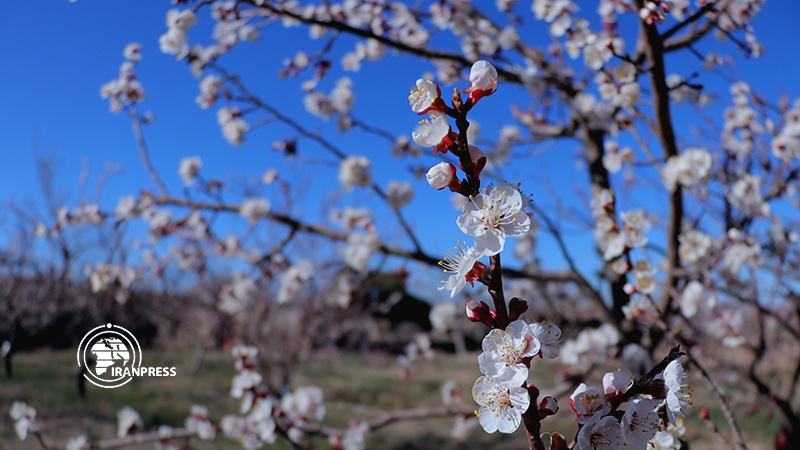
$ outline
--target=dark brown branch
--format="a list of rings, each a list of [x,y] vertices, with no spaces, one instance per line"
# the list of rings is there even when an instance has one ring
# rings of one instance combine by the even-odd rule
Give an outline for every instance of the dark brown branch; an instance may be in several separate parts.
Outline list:
[[[145,168],[151,178],[163,195],[168,195],[168,191],[165,185],[156,171],[150,159],[149,154],[148,146],[147,146],[141,124],[141,119],[138,114],[136,103],[133,103],[128,106],[128,110],[131,118],[133,131],[139,148],[140,157]]]
[[[499,328],[504,329],[510,322],[503,289],[501,259],[500,254],[490,256],[490,281],[488,286],[488,290],[493,300],[497,316],[496,318]]]
[[[664,58],[664,42],[655,25],[640,19],[641,33],[643,37],[644,49],[648,64],[651,68],[650,79],[653,91],[653,100],[658,130],[657,134],[663,150],[665,160],[678,155],[678,151],[674,128],[672,121],[669,91],[666,81],[666,70]],[[670,194],[669,201],[669,220],[666,233],[667,259],[669,266],[660,304],[663,311],[670,311],[671,291],[677,288],[679,279],[675,271],[680,268],[679,241],[684,212],[682,187],[678,184]],[[643,0],[636,0],[639,8],[643,7]]]
[[[664,52],[669,53],[692,45],[704,37],[715,28],[717,23],[719,14],[718,13],[713,17],[708,19],[700,25],[693,28],[680,36],[673,37],[680,29],[681,25],[676,25],[673,29],[667,30],[662,37]],[[726,0],[715,5],[715,8],[707,12],[727,10],[730,0]],[[695,21],[699,20],[702,16],[696,17],[694,15],[687,19],[687,21],[691,19]],[[679,28],[674,31],[673,31],[674,28]]]
[[[662,38],[663,40],[667,40],[684,28],[700,19],[707,13],[716,10],[716,5],[713,3],[708,3],[701,8],[696,12],[684,20],[663,33]]]

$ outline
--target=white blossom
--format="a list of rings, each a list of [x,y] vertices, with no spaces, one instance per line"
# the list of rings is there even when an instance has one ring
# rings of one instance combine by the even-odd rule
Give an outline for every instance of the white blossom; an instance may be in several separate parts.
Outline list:
[[[481,273],[474,273],[473,270],[477,263],[481,265],[478,261],[482,255],[477,253],[473,247],[468,247],[460,242],[455,247],[456,253],[446,253],[444,259],[438,263],[443,267],[444,272],[452,273],[447,280],[442,280],[443,285],[438,288],[440,290],[450,290],[452,298],[465,287],[467,281],[474,287],[474,281],[478,279]]]
[[[390,181],[386,193],[387,201],[392,208],[399,209],[409,204],[413,196],[413,190],[409,182]]]
[[[478,253],[487,256],[498,254],[503,250],[507,237],[516,237],[527,233],[530,228],[531,220],[523,209],[525,205],[522,196],[515,186],[505,183],[477,195],[467,203],[457,221],[459,228],[467,235],[475,237],[475,248]]]
[[[435,305],[431,310],[429,314],[429,319],[434,330],[446,333],[454,328],[456,321],[460,316],[458,309],[454,303],[450,302],[443,302]]]
[[[660,427],[660,420],[656,410],[661,401],[642,397],[633,399],[627,407],[621,423],[622,432],[628,449],[633,450],[648,450],[648,442],[653,438]]]
[[[476,414],[480,424],[488,434],[499,430],[503,433],[512,433],[518,428],[521,422],[521,414],[527,410],[530,404],[530,397],[526,388],[522,387],[505,387],[489,377],[481,377],[476,380],[472,392],[474,399],[480,406]]]
[[[223,84],[222,79],[215,75],[209,74],[202,79],[199,85],[200,94],[196,97],[196,102],[202,109],[206,109],[215,103],[218,98],[220,90]]]
[[[689,264],[694,264],[703,259],[709,252],[714,241],[707,235],[697,230],[691,229],[682,233],[679,237],[679,254],[682,260]]]
[[[222,287],[219,302],[217,306],[220,311],[233,315],[242,310],[253,302],[258,293],[258,288],[254,280],[241,271],[237,270],[234,274],[233,280]]]
[[[447,137],[451,130],[447,117],[442,113],[435,111],[428,111],[428,119],[421,120],[420,125],[412,134],[413,141],[423,147],[437,147]]]
[[[416,89],[412,90],[408,98],[412,111],[419,114],[427,113],[436,103],[443,102],[441,99],[441,93],[438,85],[430,80],[422,79],[418,79],[416,82]]]
[[[619,422],[613,416],[607,416],[595,421],[588,422],[579,430],[574,450],[617,450],[623,446],[625,442]]]
[[[304,284],[310,279],[314,272],[314,267],[312,262],[306,259],[302,259],[291,266],[281,274],[279,287],[276,300],[278,304],[283,304],[293,300],[293,298],[300,290]]]
[[[353,186],[366,187],[372,183],[371,170],[371,164],[370,160],[363,156],[349,156],[340,163],[338,179],[341,185],[346,189],[352,189]]]
[[[575,390],[570,397],[570,403],[577,416],[576,421],[580,424],[586,424],[590,422],[596,422],[599,417],[601,417],[610,411],[611,407],[610,403],[606,400],[604,395],[600,390],[593,386],[588,386],[582,382]]]
[[[239,208],[239,214],[251,223],[255,223],[261,218],[266,217],[270,210],[271,205],[268,199],[264,198],[255,198],[253,199],[249,199],[242,202]]]
[[[318,387],[312,385],[307,387],[301,387],[286,395],[281,400],[281,409],[291,416],[298,415],[308,419],[312,419],[319,422],[324,418],[326,410],[323,400],[323,391]]]
[[[37,419],[37,413],[36,409],[21,401],[14,401],[9,411],[9,415],[14,422],[14,428],[18,438],[22,441],[26,439],[29,433],[29,432],[38,430],[39,425]]]
[[[540,344],[539,354],[546,358],[554,359],[559,356],[562,339],[562,333],[560,328],[553,324],[545,322],[533,322],[528,325],[530,331]]]
[[[344,260],[347,265],[358,272],[365,272],[368,266],[369,260],[372,255],[378,248],[380,243],[377,235],[373,233],[352,232],[348,237],[347,242],[347,246],[344,250],[342,255]]]
[[[531,358],[539,353],[541,346],[526,322],[518,320],[508,325],[506,330],[498,329],[491,330],[484,338],[482,342],[483,352],[478,356],[479,368],[483,373],[501,385],[508,387],[516,387],[522,385],[528,377],[528,366],[531,362],[525,358]]]
[[[681,357],[669,363],[663,372],[664,380],[667,392],[666,396],[667,414],[671,423],[676,424],[676,418],[685,418],[692,408],[692,402],[693,388],[689,383],[688,376],[682,364]]]
[[[185,186],[191,186],[195,179],[199,175],[199,171],[203,164],[201,159],[195,155],[191,157],[186,157],[181,160],[179,167],[179,174]]]
[[[143,423],[138,413],[132,407],[127,406],[117,412],[117,424],[118,422],[117,433],[118,437],[122,438],[138,431],[142,431]]]
[[[688,318],[692,318],[699,312],[709,313],[714,307],[716,303],[716,299],[712,292],[706,289],[703,284],[695,280],[691,280],[682,291],[679,304],[682,315]]]

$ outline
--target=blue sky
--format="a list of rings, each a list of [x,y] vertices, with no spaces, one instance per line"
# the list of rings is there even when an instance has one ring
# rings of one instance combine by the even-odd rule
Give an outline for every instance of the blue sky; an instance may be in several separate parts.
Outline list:
[[[169,1],[117,2],[55,0],[47,2],[4,2],[4,11],[0,18],[0,87],[0,153],[5,157],[0,170],[0,198],[25,203],[39,199],[33,152],[52,157],[57,163],[56,186],[69,196],[68,203],[74,205],[79,198],[78,175],[88,164],[90,180],[87,198],[93,201],[92,187],[106,164],[121,167],[123,171],[108,181],[98,201],[107,208],[112,208],[120,196],[137,193],[141,188],[154,189],[140,163],[128,118],[109,113],[107,102],[99,97],[100,85],[116,77],[125,44],[134,41],[142,43],[144,56],[137,72],[149,96],[141,108],[153,112],[156,121],[146,129],[152,160],[175,194],[182,188],[176,169],[182,156],[200,155],[205,163],[203,174],[234,181],[239,173],[253,181],[271,166],[304,179],[307,212],[330,200],[326,179],[335,180],[336,171],[295,162],[287,167],[269,147],[273,140],[292,136],[279,127],[267,127],[250,134],[243,146],[234,149],[223,140],[216,122],[215,108],[203,111],[196,106],[197,82],[185,65],[158,51],[158,37],[165,31],[164,15],[171,6]],[[276,75],[284,58],[291,57],[299,49],[314,50],[323,43],[308,41],[304,29],[265,29],[260,45],[244,44],[222,60],[224,66],[240,73],[260,96],[315,130],[320,130],[349,154],[365,154],[374,159],[376,176],[384,187],[389,179],[410,179],[410,175],[402,169],[411,164],[433,165],[437,159],[393,160],[383,140],[338,134],[330,124],[322,124],[302,109],[302,93],[297,80],[277,80]],[[725,49],[725,53],[736,56],[735,74],[747,81],[767,98],[776,101],[783,91],[793,99],[799,97],[800,59],[798,54],[800,3],[771,1],[753,25],[766,50],[765,57],[755,60],[741,58],[728,42],[721,46],[711,38],[698,45],[699,50]],[[407,109],[407,90],[423,72],[433,70],[429,64],[412,64],[410,59],[392,54],[377,64],[365,63],[358,74],[335,72],[320,87],[329,92],[338,76],[351,76],[357,94],[355,114],[393,132],[410,134],[418,119]],[[450,249],[455,240],[463,237],[455,226],[456,212],[449,208],[449,196],[425,191],[425,183],[418,183],[415,199],[407,213],[410,222],[420,229],[428,250],[436,255]],[[571,154],[578,144],[569,142],[550,149],[542,158],[519,166],[512,172],[542,205],[553,205],[555,201],[536,179],[549,175],[559,193],[569,189],[567,182],[585,183],[585,174],[573,167]],[[480,123],[486,138],[496,137],[499,125],[510,117],[506,106],[512,102],[528,106],[518,91],[505,91],[502,85],[498,94],[483,101],[472,116]],[[699,80],[720,96],[720,103],[708,112],[716,120],[729,99],[726,89],[713,74],[702,74]],[[189,34],[192,41],[209,43],[211,19],[207,8],[199,14],[200,24]],[[669,70],[688,74],[698,65],[692,57],[669,58]],[[696,123],[683,117],[678,109],[677,126],[684,143],[693,141],[688,129]],[[365,202],[370,197],[361,191],[339,196],[340,206]],[[353,40],[342,39],[336,54],[352,49]],[[301,151],[320,156],[324,154],[301,143]],[[552,243],[544,242],[542,252],[552,254]],[[520,11],[529,11],[526,2],[520,2]],[[0,224],[0,234],[9,230]]]

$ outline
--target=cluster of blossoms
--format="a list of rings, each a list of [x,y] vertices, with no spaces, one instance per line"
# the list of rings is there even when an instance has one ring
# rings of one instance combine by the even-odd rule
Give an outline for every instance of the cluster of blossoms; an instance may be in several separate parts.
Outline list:
[[[583,63],[592,69],[599,70],[615,55],[623,54],[625,44],[622,38],[614,31],[615,27],[609,26],[601,33],[591,30],[586,19],[572,17],[573,13],[578,11],[577,5],[570,0],[535,0],[533,4],[533,11],[536,18],[548,22],[550,31],[553,36],[566,38],[565,48],[567,53],[571,58],[576,59],[583,54]],[[610,24],[614,17],[610,14],[607,18]]]
[[[166,18],[167,32],[159,38],[160,52],[168,54],[175,55],[178,60],[182,59],[187,56],[189,52],[188,37],[187,33],[191,27],[197,24],[197,19],[194,13],[191,9],[182,10],[172,9],[167,12]]]
[[[706,259],[710,252],[714,243],[713,238],[698,230],[694,229],[690,229],[683,232],[679,237],[679,254],[683,262],[692,265],[700,263]]]
[[[283,304],[292,300],[302,288],[310,279],[314,272],[314,264],[309,260],[303,259],[292,265],[281,274],[279,287],[277,295],[277,304]]]
[[[580,426],[574,449],[578,450],[621,449],[644,450],[649,448],[676,449],[681,448],[680,435],[682,428],[682,420],[691,409],[692,403],[691,398],[693,391],[679,357],[670,362],[660,374],[646,384],[634,384],[631,375],[621,371],[606,373],[603,379],[603,390],[582,383],[570,397],[570,405],[575,412]],[[623,414],[614,414],[624,402],[629,402]]]
[[[428,360],[433,358],[433,352],[429,335],[425,333],[417,333],[414,337],[404,348],[404,353],[397,357],[397,361],[400,367],[400,377],[405,379],[409,377],[414,370],[416,361],[423,359]]]
[[[778,134],[772,139],[772,151],[775,156],[787,162],[800,158],[800,100],[795,100],[792,108],[786,110],[783,115],[783,125]]]
[[[753,152],[755,148],[755,136],[765,131],[765,126],[759,121],[758,112],[750,104],[751,89],[745,82],[738,82],[731,85],[730,92],[733,98],[733,105],[724,110],[724,129],[721,136],[723,149],[727,152],[734,155],[738,159],[742,159]]]
[[[561,363],[585,369],[594,364],[602,364],[607,362],[615,347],[620,341],[621,337],[617,329],[609,324],[604,324],[597,328],[587,328],[582,330],[575,338],[565,341],[561,349]]]
[[[238,146],[244,142],[244,135],[249,131],[250,127],[244,119],[243,115],[239,109],[235,107],[221,107],[217,113],[217,121],[222,130],[224,138],[232,145]]]
[[[185,186],[191,186],[199,175],[199,172],[203,165],[201,158],[197,156],[193,156],[189,157],[186,157],[181,160],[179,166],[179,174]]]
[[[193,405],[191,408],[191,414],[185,421],[185,427],[190,431],[194,432],[201,440],[211,440],[215,438],[217,430],[216,426],[210,422],[208,415],[208,411],[207,407],[200,405]]]
[[[758,216],[770,217],[771,211],[770,206],[765,200],[761,192],[761,184],[762,180],[760,176],[751,174],[743,174],[733,183],[727,196],[732,206],[746,215],[751,217]]]
[[[221,429],[227,437],[239,441],[246,449],[255,449],[274,442],[279,434],[286,437],[296,446],[306,447],[311,441],[305,427],[312,423],[318,423],[324,418],[326,410],[321,389],[313,386],[301,387],[280,396],[274,395],[257,369],[257,349],[253,347],[237,346],[232,349],[236,361],[235,366],[238,373],[233,379],[231,396],[241,400],[240,415],[226,415],[221,422]],[[344,450],[363,450],[366,435],[370,428],[365,424],[357,424],[338,434],[331,434],[331,442],[337,445]]]
[[[327,121],[335,115],[337,116],[337,120],[336,124],[339,129],[344,131],[349,130],[352,126],[352,119],[349,114],[353,107],[355,99],[355,96],[352,90],[352,80],[346,76],[337,81],[332,91],[327,95],[321,92],[314,90],[309,90],[304,99],[304,105],[307,111],[312,114]]]
[[[146,95],[144,89],[134,73],[134,68],[141,58],[141,45],[137,43],[130,43],[125,49],[123,54],[126,59],[120,66],[118,78],[103,85],[100,90],[100,96],[103,98],[108,98],[110,110],[115,113],[119,112],[126,106],[132,103],[144,100]]]
[[[252,224],[267,216],[271,208],[271,204],[269,199],[260,197],[258,198],[254,198],[243,201],[240,206],[238,211],[240,216],[247,220]]]
[[[459,228],[467,235],[475,238],[474,248],[457,243],[455,255],[448,253],[440,264],[452,274],[440,289],[451,290],[451,298],[462,289],[468,281],[472,286],[476,280],[480,280],[486,265],[477,260],[484,256],[497,255],[504,249],[506,238],[523,236],[530,230],[531,222],[529,215],[524,210],[528,203],[517,187],[506,182],[470,197],[462,208],[462,214],[457,221]],[[427,172],[426,179],[433,188],[441,190],[446,187],[455,192],[461,191],[470,178],[478,180],[487,162],[486,156],[477,146],[467,145],[467,151],[459,150],[458,135],[452,131],[444,113],[447,109],[437,84],[420,78],[417,82],[417,88],[409,97],[412,109],[419,114],[429,114],[434,125],[425,124],[422,130],[415,131],[414,138],[421,146],[434,147],[434,153],[451,151],[467,154],[459,156],[459,166],[469,177],[460,181],[456,175],[457,168],[452,164],[447,162],[439,163]],[[484,60],[473,64],[470,74],[471,87],[464,90],[470,93],[466,105],[470,107],[483,97],[490,95],[496,90],[497,70]],[[465,160],[470,162],[468,166],[463,165]]]
[[[222,288],[217,308],[222,312],[233,315],[251,305],[255,300],[259,292],[258,286],[252,278],[241,271],[236,271],[232,281],[225,284]]]
[[[12,405],[9,411],[9,415],[14,422],[14,429],[17,435],[20,440],[25,440],[30,432],[34,432],[38,430],[39,426],[39,422],[37,420],[37,413],[36,409],[21,401],[15,401]]]
[[[711,174],[712,162],[711,154],[706,149],[700,148],[689,148],[678,155],[670,157],[667,161],[662,171],[662,177],[666,186],[670,191],[674,191],[678,185],[685,187],[699,186],[706,182]]]
[[[221,89],[223,85],[223,80],[219,77],[210,73],[202,79],[199,84],[199,88],[200,92],[196,99],[196,103],[203,109],[206,109],[213,105],[217,100]]]
[[[762,262],[759,254],[761,251],[761,245],[752,236],[746,235],[739,230],[734,228],[729,230],[727,234],[727,243],[723,252],[721,264],[724,273],[735,278],[739,276],[741,269],[743,265],[753,268],[760,266]]]
[[[634,155],[633,150],[629,147],[619,148],[619,144],[613,140],[609,140],[604,143],[604,152],[602,160],[604,167],[611,173],[616,173],[620,171],[624,163],[629,163],[633,161]]]
[[[709,289],[697,280],[692,280],[686,285],[681,293],[679,304],[682,315],[687,318],[692,318],[699,313],[703,313],[707,314],[711,312],[716,304],[716,299],[713,291]]]
[[[380,244],[380,240],[375,232],[364,232],[354,231],[348,235],[347,242],[347,246],[342,250],[341,254],[344,261],[349,267],[357,272],[362,273],[367,271],[370,258],[379,248]]]
[[[66,207],[61,207],[57,212],[56,224],[48,228],[44,223],[37,223],[35,230],[36,236],[42,238],[50,236],[57,236],[63,228],[83,224],[103,224],[108,216],[102,212],[97,204],[85,204],[71,210]]]
[[[629,254],[632,249],[645,246],[648,241],[645,234],[652,225],[644,210],[637,210],[622,212],[620,216],[622,227],[617,223],[615,194],[611,189],[595,189],[591,203],[592,213],[596,221],[594,233],[598,246],[603,253],[603,260],[612,261],[612,267],[618,274],[624,274],[632,268],[629,258]]]
[[[368,187],[372,184],[371,163],[367,157],[363,156],[350,156],[345,158],[340,162],[338,179],[340,183],[344,188],[349,190],[356,186],[361,187]]]
[[[134,268],[117,265],[109,265],[101,262],[93,267],[89,266],[85,267],[84,274],[89,276],[92,292],[95,293],[108,290],[113,289],[116,301],[122,304],[129,299],[131,284],[141,277]]]
[[[637,68],[632,64],[627,62],[623,62],[606,72],[598,72],[595,78],[600,93],[603,100],[610,102],[611,106],[624,108],[630,110],[638,103],[641,93],[641,88],[636,81],[637,75]]]
[[[539,396],[528,392],[537,389],[532,385],[526,387],[529,367],[535,357],[557,358],[562,332],[557,326],[547,323],[531,323],[521,320],[515,320],[504,329],[492,329],[484,338],[482,344],[483,352],[478,356],[479,368],[484,375],[476,380],[472,390],[473,398],[480,406],[476,414],[482,427],[489,433],[497,431],[510,434],[520,426],[522,414],[529,410],[531,398],[535,399]],[[558,409],[557,401],[551,397],[545,397],[538,409],[542,418],[556,413]]]

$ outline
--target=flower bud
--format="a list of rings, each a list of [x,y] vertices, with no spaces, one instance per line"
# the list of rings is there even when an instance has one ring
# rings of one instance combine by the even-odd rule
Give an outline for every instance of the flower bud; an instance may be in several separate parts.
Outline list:
[[[476,103],[480,98],[491,95],[496,91],[498,74],[494,66],[485,60],[481,60],[472,65],[470,72],[470,87],[463,91],[469,92],[470,96],[468,102],[472,104]]]
[[[482,150],[478,147],[470,144],[469,147],[469,153],[471,162],[472,174],[475,178],[480,178],[480,174],[484,168],[487,162],[486,156]],[[461,167],[466,173],[468,169],[464,168],[462,163]]]
[[[559,409],[558,401],[553,397],[547,396],[542,399],[540,404],[539,411],[539,417],[542,418],[552,415],[556,414]]]
[[[539,396],[540,392],[538,388],[535,384],[531,383],[527,385],[527,389],[532,403],[535,403]]]
[[[454,192],[459,190],[461,186],[461,182],[456,178],[456,168],[451,164],[446,162],[442,162],[430,168],[426,174],[426,178],[429,184],[438,191],[448,187]]]
[[[517,320],[528,308],[528,303],[524,300],[522,300],[514,296],[509,302],[509,320],[513,321]]]
[[[470,300],[466,306],[466,314],[469,321],[482,323],[491,329],[494,324],[494,319],[492,315],[492,312],[489,308],[488,304],[482,301]]]

